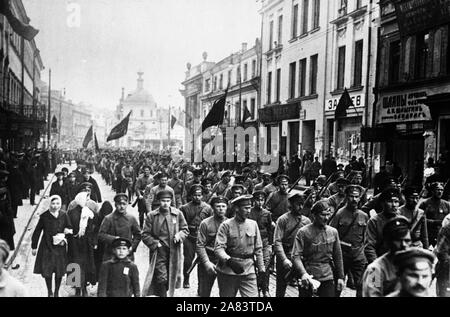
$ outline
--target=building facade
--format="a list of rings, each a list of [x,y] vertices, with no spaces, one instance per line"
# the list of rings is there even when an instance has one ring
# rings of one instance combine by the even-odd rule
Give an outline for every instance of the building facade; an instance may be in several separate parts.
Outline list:
[[[0,146],[12,150],[20,150],[26,147],[35,147],[43,143],[46,131],[46,122],[47,118],[45,106],[41,104],[39,87],[41,72],[44,68],[40,53],[34,40],[28,41],[14,32],[5,16],[0,15],[0,103]],[[28,24],[30,20],[21,0],[11,2],[12,13],[23,23]]]
[[[339,0],[328,3],[329,14],[329,22],[328,27],[330,31],[327,37],[327,54],[325,79],[326,83],[324,116],[325,114],[324,128],[325,152],[333,155],[339,163],[347,164],[354,157],[368,159],[369,165],[372,160],[369,144],[362,141],[361,134],[361,127],[367,127],[372,126],[372,105],[374,101],[373,87],[375,86],[376,74],[377,38],[379,7],[375,2],[368,0]],[[339,118],[335,118],[335,111],[345,88],[348,91],[353,103],[347,110],[346,116]]]
[[[449,52],[450,34],[450,16],[448,12],[450,1],[440,1],[438,6],[430,6],[426,8],[427,15],[423,13],[423,2],[407,0],[402,3],[395,1],[380,1],[381,15],[379,35],[377,80],[374,124],[377,128],[375,135],[380,151],[382,166],[387,160],[395,162],[403,168],[403,175],[407,175],[409,183],[421,185],[425,163],[430,158],[440,163],[444,174],[448,176],[449,162],[448,146],[450,145],[450,56]]]

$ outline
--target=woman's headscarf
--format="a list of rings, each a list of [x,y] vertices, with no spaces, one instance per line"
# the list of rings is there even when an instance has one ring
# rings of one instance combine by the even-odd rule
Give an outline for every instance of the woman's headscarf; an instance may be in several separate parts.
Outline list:
[[[86,227],[87,229],[88,220],[94,218],[94,214],[93,212],[87,205],[89,193],[87,192],[80,192],[80,193],[76,195],[75,200],[76,204],[82,208],[80,219],[79,227],[79,231],[77,235],[77,237],[81,238],[85,235]]]
[[[58,195],[54,195],[49,198],[50,204],[55,200],[58,200],[60,204],[60,206],[62,206],[62,200],[60,196]],[[58,211],[61,210],[61,207],[60,208]]]

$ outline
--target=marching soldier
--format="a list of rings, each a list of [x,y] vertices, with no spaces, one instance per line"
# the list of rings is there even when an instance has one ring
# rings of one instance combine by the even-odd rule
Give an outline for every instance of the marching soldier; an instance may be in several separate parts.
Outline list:
[[[226,171],[222,174],[221,179],[221,181],[220,182],[215,184],[212,191],[215,194],[218,196],[223,196],[225,197],[226,192],[230,189],[231,185],[230,184],[231,176],[231,172],[227,171]]]
[[[189,202],[192,200],[192,197],[190,196],[191,188],[194,185],[201,185],[202,178],[203,172],[201,169],[194,169],[192,172],[193,176],[193,179],[187,182],[186,182],[185,186],[186,194],[187,194],[186,201]]]
[[[236,213],[234,217],[223,222],[220,226],[217,235],[215,245],[215,254],[219,261],[217,268],[218,280],[220,297],[235,297],[238,291],[242,297],[258,297],[258,284],[264,287],[265,279],[265,270],[262,252],[262,243],[260,233],[256,222],[247,218],[251,208],[251,201],[253,197],[249,194],[235,199],[230,203],[237,206]],[[258,271],[255,271],[255,266]]]
[[[266,198],[266,194],[262,191],[253,192],[254,207],[251,208],[248,218],[257,222],[259,230],[261,235],[261,239],[263,244],[263,257],[266,274],[266,284],[268,287],[270,277],[268,271],[269,266],[272,252],[273,234],[273,224],[270,212],[263,208]],[[265,293],[268,293],[268,288],[262,291]]]
[[[366,267],[367,261],[364,254],[364,240],[365,232],[369,218],[364,212],[358,209],[358,205],[362,194],[360,186],[354,185],[349,185],[345,191],[347,204],[338,211],[336,215],[331,222],[330,225],[338,230],[343,256],[344,272],[346,275],[350,272],[352,274],[357,291],[356,296],[361,298],[362,294],[362,287],[361,282],[362,276]]]
[[[288,211],[288,187],[290,180],[289,176],[283,175],[277,176],[277,182],[279,185],[279,189],[268,196],[266,204],[266,208],[272,213],[272,217],[275,222],[282,215]]]
[[[263,188],[263,192],[264,190],[268,196],[272,193],[277,191],[278,190],[278,186],[276,185],[280,184],[278,182],[277,173],[273,173],[272,175],[271,173],[271,182]]]
[[[393,292],[397,289],[398,285],[397,269],[393,260],[396,252],[405,250],[411,246],[411,237],[409,229],[409,221],[402,216],[398,216],[389,220],[384,226],[382,230],[384,239],[385,239],[388,246],[387,252],[368,265],[367,269],[364,273],[362,281],[362,297],[383,297]]]
[[[430,290],[433,280],[434,264],[436,257],[433,252],[419,248],[410,248],[408,250],[397,252],[394,258],[394,262],[398,269],[398,273],[397,274],[399,278],[400,289],[397,291],[388,295],[387,297],[432,297],[430,294]]]
[[[442,226],[442,222],[446,216],[450,213],[450,203],[442,198],[444,191],[444,184],[437,182],[431,184],[430,188],[432,196],[420,204],[419,208],[424,210],[427,219],[428,233],[428,240],[431,245],[435,246],[437,242],[437,237],[440,230]]]
[[[300,293],[300,297],[312,297],[314,289],[314,283],[313,278],[321,283],[317,290],[318,297],[336,297],[335,291],[341,292],[344,286],[344,275],[342,255],[338,231],[334,228],[327,225],[330,215],[331,208],[326,200],[321,200],[314,205],[312,209],[314,216],[314,222],[300,229],[297,234],[293,247],[292,256],[295,268],[301,277],[302,289]],[[334,284],[337,279],[337,285]]]
[[[213,216],[210,217],[202,221],[199,227],[198,232],[196,250],[199,261],[198,268],[198,276],[199,290],[198,295],[201,297],[210,297],[212,287],[217,276],[216,267],[218,260],[214,253],[214,245],[218,230],[221,224],[227,219],[225,215],[228,203],[227,199],[221,196],[212,197],[211,204],[213,211]]]
[[[150,184],[146,187],[144,195],[147,211],[151,211],[157,209],[159,206],[159,200],[155,199],[158,193],[161,191],[167,190],[171,192],[174,197],[174,192],[172,188],[168,185],[168,175],[165,173],[160,173],[157,178],[155,175],[155,179],[159,180],[159,185],[153,186],[153,184]],[[173,200],[171,202],[174,208],[175,204]]]
[[[424,210],[418,208],[419,196],[419,192],[417,188],[409,186],[404,189],[403,194],[406,200],[405,204],[399,208],[399,214],[407,218],[410,223],[411,236],[412,240],[412,247],[418,247],[428,249],[429,245],[428,238],[427,225],[427,221]]]
[[[264,187],[265,187],[271,183],[272,179],[272,175],[269,173],[266,172],[262,174],[262,181],[254,186],[254,191],[259,191],[264,189]]]
[[[173,192],[167,190],[163,190],[158,193],[156,198],[159,200],[159,207],[147,214],[142,235],[144,244],[150,249],[150,267],[145,282],[142,293],[143,296],[155,295],[161,297],[173,297],[175,289],[179,288],[182,265],[182,252],[181,245],[189,233],[188,226],[182,212],[175,208],[171,207],[173,199]]]
[[[127,239],[133,242],[130,253],[130,258],[133,259],[133,255],[136,251],[142,237],[140,228],[137,219],[126,211],[129,203],[127,194],[120,193],[114,197],[115,206],[116,208],[114,212],[106,216],[101,224],[98,237],[100,242],[104,243],[105,247],[105,252],[103,258],[104,261],[110,260],[113,255],[111,247],[112,242],[118,237]]]
[[[143,227],[144,217],[147,212],[146,203],[145,204],[144,193],[147,186],[153,184],[153,178],[150,173],[151,173],[150,166],[146,165],[145,164],[142,168],[144,174],[137,179],[135,186],[135,192],[137,196],[138,201],[138,205],[139,221],[141,228]]]
[[[342,208],[345,204],[345,200],[346,196],[345,192],[346,188],[351,183],[346,179],[341,177],[336,180],[334,184],[335,184],[337,192],[327,199],[329,204],[332,209],[332,215],[334,216],[337,211]]]
[[[175,206],[176,208],[180,208],[183,204],[183,194],[184,186],[183,182],[179,177],[180,173],[180,169],[179,166],[174,166],[172,170],[172,178],[168,183],[169,187],[171,187],[174,191],[175,202]]]
[[[436,275],[437,281],[436,286],[437,296],[442,297],[449,297],[450,295],[449,289],[450,289],[450,230],[450,222],[449,224],[444,225],[439,233],[436,247],[434,251],[438,259],[438,262],[436,268]]]
[[[212,166],[213,170],[211,171],[207,174],[207,178],[211,180],[213,184],[220,182],[221,178],[219,174],[219,167],[217,163],[214,163]]]
[[[211,207],[206,203],[202,201],[203,193],[203,187],[200,185],[194,184],[191,188],[190,196],[193,200],[187,204],[182,206],[180,210],[183,214],[188,226],[189,234],[185,240],[183,245],[184,257],[184,264],[183,273],[184,277],[183,288],[190,288],[188,270],[191,266],[195,256],[198,228],[201,222],[213,214]]]
[[[384,210],[370,219],[367,225],[367,230],[366,230],[364,251],[369,264],[373,262],[378,257],[384,254],[388,249],[385,242],[385,238],[383,235],[383,228],[388,221],[398,215],[398,210],[400,203],[400,198],[401,194],[399,190],[391,187],[384,190],[380,196],[380,200]]]
[[[243,195],[245,189],[243,185],[239,184],[234,184],[230,189],[225,196],[225,198],[226,198],[230,201]],[[230,203],[228,207],[228,209],[226,215],[227,218],[231,218],[234,217],[235,213],[236,206]]]
[[[276,270],[277,274],[276,279],[276,297],[284,297],[286,290],[288,281],[284,278],[292,271],[293,265],[291,258],[292,258],[292,250],[298,230],[307,225],[312,224],[309,218],[302,215],[302,211],[305,201],[305,197],[298,193],[289,195],[289,211],[281,216],[277,221],[275,229],[273,249],[276,255]]]
[[[209,204],[214,194],[212,191],[212,183],[211,179],[207,178],[202,181],[202,185],[204,189],[203,192],[203,201]]]

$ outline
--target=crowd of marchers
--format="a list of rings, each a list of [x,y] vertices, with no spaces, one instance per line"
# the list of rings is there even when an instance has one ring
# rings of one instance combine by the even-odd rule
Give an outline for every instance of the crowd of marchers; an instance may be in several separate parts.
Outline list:
[[[280,169],[274,173],[268,173],[258,164],[233,163],[191,164],[167,154],[126,150],[107,150],[96,152],[82,150],[72,153],[51,152],[11,153],[0,152],[0,238],[7,242],[0,242],[1,268],[14,248],[14,219],[22,200],[39,193],[48,173],[54,172],[56,179],[51,185],[49,210],[42,213],[33,232],[31,247],[35,260],[34,273],[43,275],[49,296],[59,296],[59,289],[68,265],[78,265],[80,278],[75,288],[77,296],[88,296],[87,286],[98,284],[97,295],[109,297],[148,296],[175,296],[177,289],[195,287],[199,297],[209,297],[216,279],[221,297],[235,297],[239,291],[241,297],[284,296],[288,287],[295,287],[300,297],[339,297],[345,287],[356,290],[356,297],[370,297],[449,296],[450,262],[450,204],[447,200],[447,183],[437,165],[420,186],[404,177],[400,167],[388,162],[374,178],[374,195],[370,194],[368,172],[363,160],[352,159],[348,165],[339,164],[329,155],[322,163],[308,155],[302,158],[280,159]],[[9,287],[21,290],[19,285],[4,268],[0,277],[0,295],[13,296]],[[141,242],[149,249],[149,269],[145,272],[134,264],[135,253]],[[92,175],[95,170],[117,194],[112,202],[102,200],[101,190]],[[269,293],[270,274],[276,275],[276,294]],[[55,169],[59,163],[72,163],[74,159],[76,164],[71,172],[69,168]],[[198,284],[190,286],[190,274],[197,269]],[[137,206],[139,217],[130,214],[130,206]],[[139,274],[145,274],[144,285],[139,284]],[[25,180],[36,176],[40,185]],[[437,283],[435,292],[431,288],[434,279]]]

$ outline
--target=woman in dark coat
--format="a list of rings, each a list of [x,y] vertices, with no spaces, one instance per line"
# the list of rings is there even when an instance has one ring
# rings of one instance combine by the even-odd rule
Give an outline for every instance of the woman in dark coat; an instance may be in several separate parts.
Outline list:
[[[15,245],[14,244],[14,239],[15,229],[13,217],[13,212],[11,206],[8,190],[6,186],[0,185],[0,238],[8,243],[10,250],[14,250]]]
[[[45,279],[49,297],[53,296],[58,297],[62,278],[66,273],[67,257],[65,235],[71,233],[71,225],[67,213],[61,210],[61,198],[55,195],[50,198],[50,209],[41,215],[32,237],[32,253],[36,258],[34,270],[34,274],[41,274]],[[55,273],[55,289],[53,294],[52,287],[52,277]],[[37,249],[41,233],[43,233],[38,250]]]
[[[68,215],[73,231],[73,235],[70,235],[68,239],[68,258],[70,263],[75,263],[79,265],[81,269],[81,288],[76,288],[76,295],[88,296],[86,288],[88,282],[93,285],[97,283],[96,274],[96,270],[94,256],[94,250],[97,246],[96,222],[98,216],[95,211],[90,209],[87,204],[89,193],[84,191],[79,193],[75,198],[76,206],[68,210]]]
[[[17,213],[18,207],[23,205],[22,201],[23,195],[23,189],[25,186],[23,183],[23,176],[19,168],[19,163],[15,159],[12,163],[11,169],[9,170],[10,174],[8,178],[8,186],[11,197],[11,205],[13,212],[13,218],[17,218]]]
[[[96,230],[97,235],[101,225],[101,224],[106,216],[112,213],[114,209],[112,205],[109,201],[105,201],[100,209],[97,219]],[[103,262],[103,257],[105,250],[105,245],[102,241],[98,241],[98,246],[94,253],[96,269],[97,277],[99,276],[101,266]]]

